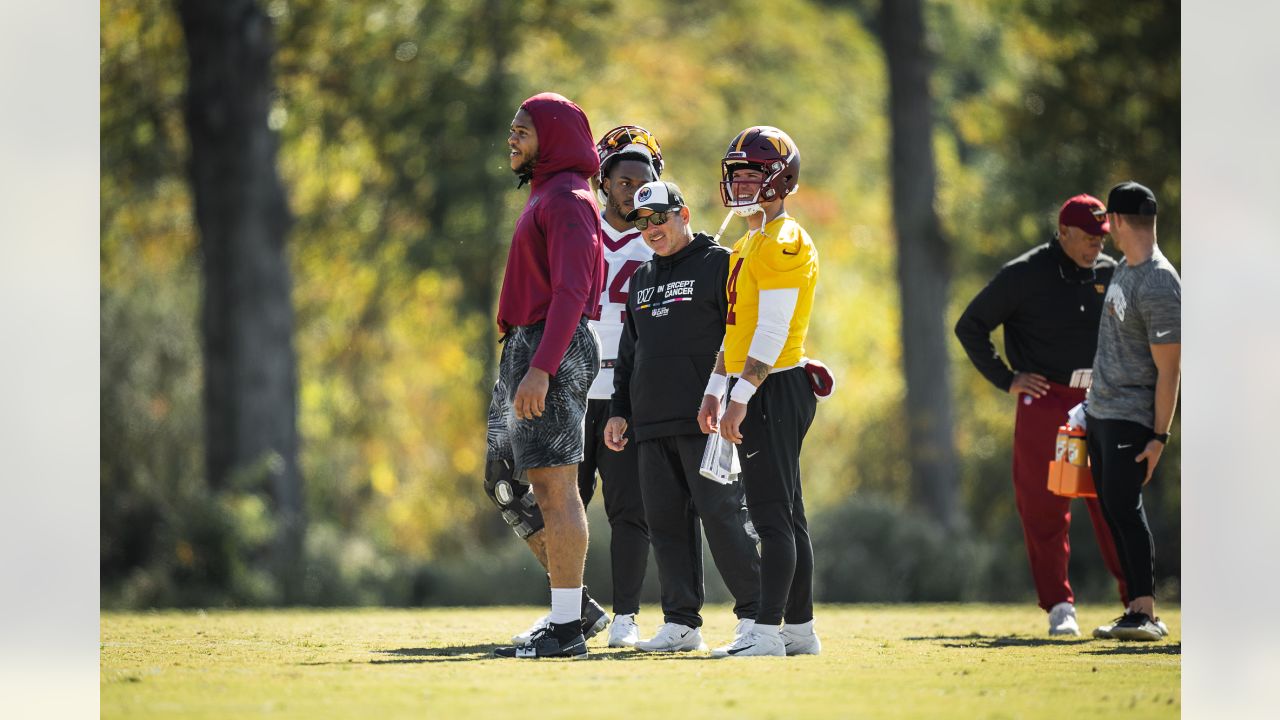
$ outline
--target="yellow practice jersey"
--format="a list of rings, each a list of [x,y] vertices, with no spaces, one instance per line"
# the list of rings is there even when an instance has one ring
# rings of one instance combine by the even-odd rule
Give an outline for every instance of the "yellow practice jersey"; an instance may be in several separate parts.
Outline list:
[[[762,232],[748,232],[734,244],[730,260],[730,271],[726,288],[728,302],[724,356],[726,372],[741,373],[756,329],[758,318],[760,291],[765,290],[796,288],[800,291],[785,344],[773,367],[787,367],[797,365],[804,356],[804,348],[818,276],[818,256],[813,241],[795,219],[783,214],[767,223]]]

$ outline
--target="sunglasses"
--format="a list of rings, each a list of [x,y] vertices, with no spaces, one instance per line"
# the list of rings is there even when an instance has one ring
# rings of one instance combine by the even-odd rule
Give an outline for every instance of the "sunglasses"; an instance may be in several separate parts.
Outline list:
[[[638,217],[632,222],[637,229],[643,231],[650,225],[658,226],[665,225],[672,215],[678,214],[679,209],[663,212],[656,212],[646,216]]]

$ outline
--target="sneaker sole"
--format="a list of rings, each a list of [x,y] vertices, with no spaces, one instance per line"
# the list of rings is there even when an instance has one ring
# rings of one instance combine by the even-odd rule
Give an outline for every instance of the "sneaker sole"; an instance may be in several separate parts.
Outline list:
[[[607,614],[601,616],[592,627],[583,632],[584,638],[588,640],[594,637],[606,628],[609,624],[610,620]]]
[[[588,659],[590,653],[584,652],[580,654],[537,657],[522,657],[514,655],[504,655],[494,651],[493,656],[499,658],[507,659],[530,660],[583,660]]]
[[[1155,641],[1163,639],[1164,636],[1160,634],[1158,630],[1154,631],[1148,631],[1136,628],[1119,628],[1111,630],[1113,639],[1135,641]]]
[[[673,648],[651,649],[642,648],[637,645],[633,648],[642,652],[663,653],[689,652],[702,651],[707,651],[708,647],[704,641],[696,647],[690,648]]]

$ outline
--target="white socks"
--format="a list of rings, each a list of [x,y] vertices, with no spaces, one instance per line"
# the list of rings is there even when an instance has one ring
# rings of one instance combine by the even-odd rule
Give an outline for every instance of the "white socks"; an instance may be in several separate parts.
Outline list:
[[[784,628],[789,634],[801,636],[813,635],[814,621],[811,620],[801,624],[793,624],[791,623],[785,624]]]
[[[564,624],[580,620],[582,611],[582,586],[574,588],[551,588],[551,611],[549,622],[556,624]]]
[[[780,627],[776,625],[763,625],[757,622],[754,626],[752,631],[756,634],[773,637],[778,637],[780,633]]]

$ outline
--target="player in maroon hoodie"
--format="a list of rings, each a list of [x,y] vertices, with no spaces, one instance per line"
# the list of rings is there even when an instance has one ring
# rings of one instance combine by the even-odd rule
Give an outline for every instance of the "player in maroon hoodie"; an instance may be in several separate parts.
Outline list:
[[[582,580],[587,544],[587,520],[578,490],[577,466],[584,458],[583,424],[588,392],[601,364],[599,341],[587,321],[598,318],[597,302],[605,284],[600,212],[588,181],[600,169],[594,139],[585,114],[576,104],[555,93],[542,93],[525,100],[514,117],[509,138],[511,169],[531,185],[530,197],[516,224],[499,301],[497,321],[503,336],[499,372],[489,411],[486,486],[511,525],[529,524],[532,501],[522,484],[530,484],[545,527],[543,535],[552,596],[550,624],[523,644],[499,648],[494,653],[504,657],[530,658],[553,657],[586,658],[587,652],[582,617]],[[509,471],[505,476],[491,471],[499,466]]]

